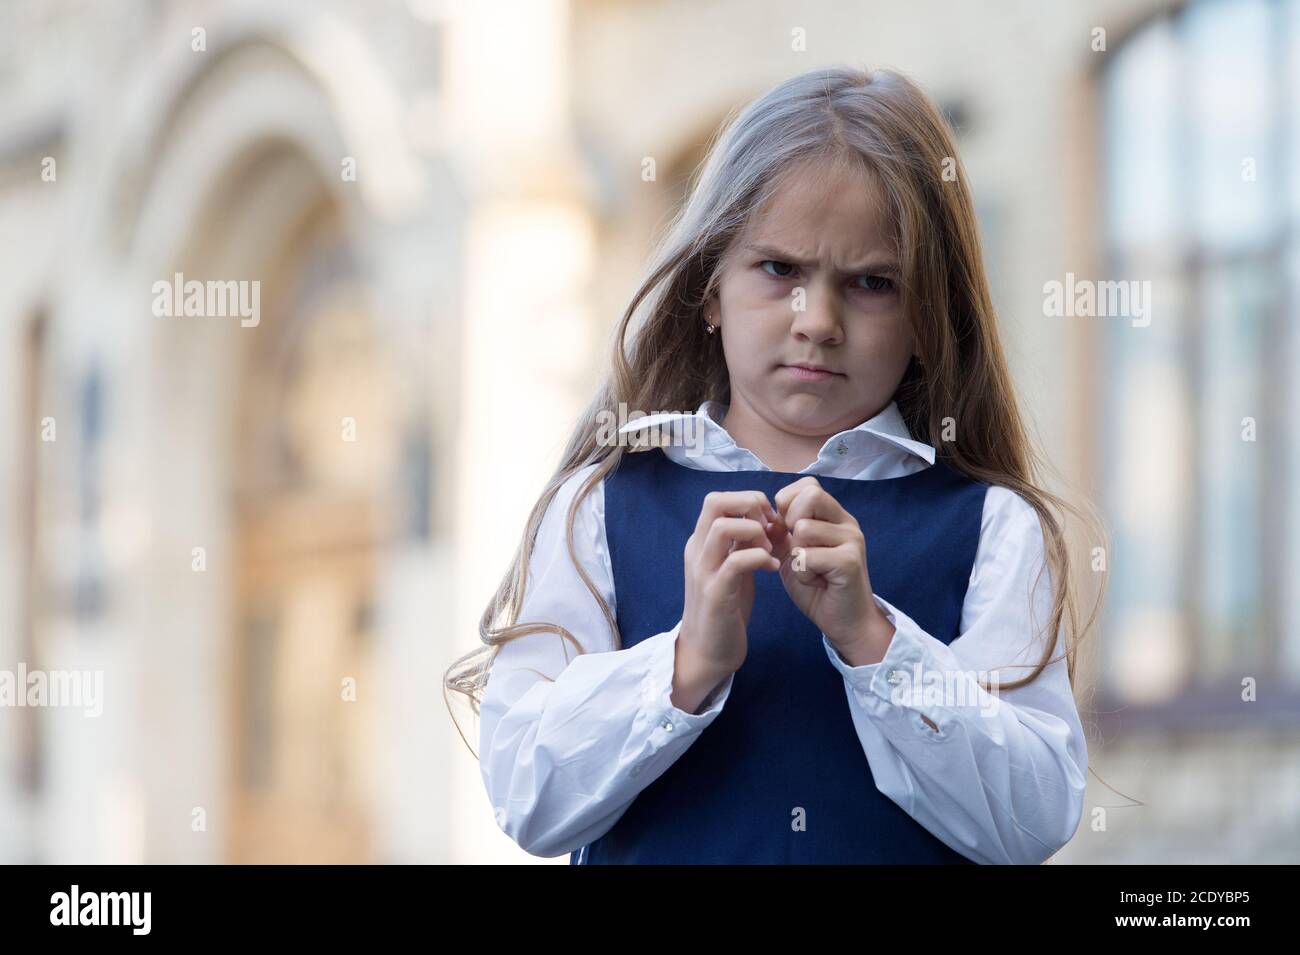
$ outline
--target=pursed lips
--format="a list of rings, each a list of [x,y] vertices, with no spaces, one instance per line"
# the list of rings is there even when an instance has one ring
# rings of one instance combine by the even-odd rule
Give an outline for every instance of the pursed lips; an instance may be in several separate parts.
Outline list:
[[[799,364],[785,364],[781,366],[792,374],[795,378],[805,381],[816,381],[825,380],[840,375],[840,373],[831,371],[823,366],[818,365],[798,363]]]

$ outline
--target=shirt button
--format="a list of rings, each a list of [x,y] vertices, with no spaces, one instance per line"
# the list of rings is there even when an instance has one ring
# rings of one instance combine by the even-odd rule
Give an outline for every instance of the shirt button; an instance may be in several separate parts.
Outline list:
[[[669,719],[665,719],[661,725],[667,731],[671,732],[674,728],[672,723]]]
[[[848,449],[845,443],[842,441],[836,446],[836,453],[842,456],[848,453]]]
[[[891,671],[890,671],[887,677],[887,682],[892,685],[896,685],[902,682],[904,675],[902,671],[896,669]]]

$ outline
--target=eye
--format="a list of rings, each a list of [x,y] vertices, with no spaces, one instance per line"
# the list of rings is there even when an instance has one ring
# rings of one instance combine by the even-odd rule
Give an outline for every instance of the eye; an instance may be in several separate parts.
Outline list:
[[[786,268],[793,270],[795,267],[787,263],[781,262],[777,260],[764,260],[758,264],[762,268],[770,275],[781,278],[787,278],[791,277],[791,273],[773,272],[764,268],[769,264]]]
[[[873,292],[887,292],[893,289],[893,281],[884,276],[872,275],[865,275],[858,278],[866,280],[868,284],[864,286],[857,286],[863,290]]]

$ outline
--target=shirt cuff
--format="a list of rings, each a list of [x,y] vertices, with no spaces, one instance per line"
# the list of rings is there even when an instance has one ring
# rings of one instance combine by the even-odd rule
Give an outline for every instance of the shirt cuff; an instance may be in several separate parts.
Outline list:
[[[911,618],[878,595],[873,593],[874,600],[896,630],[884,655],[878,663],[853,666],[843,659],[823,632],[823,645],[832,663],[841,674],[853,695],[877,719],[893,721],[906,714],[914,728],[929,740],[945,739],[949,721],[942,706],[924,703],[924,674],[935,670],[927,642],[935,639],[920,628]],[[938,730],[925,723],[921,716],[928,717]]]
[[[730,693],[735,674],[730,674],[703,702],[699,713],[688,713],[671,703],[675,665],[676,643],[682,626],[680,621],[672,629],[647,639],[655,642],[646,673],[641,685],[642,703],[651,719],[658,724],[657,732],[673,735],[698,732],[711,723],[721,711]]]

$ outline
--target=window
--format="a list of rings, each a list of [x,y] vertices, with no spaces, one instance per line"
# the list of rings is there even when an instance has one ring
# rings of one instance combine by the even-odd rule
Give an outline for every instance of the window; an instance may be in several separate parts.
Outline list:
[[[1102,711],[1175,712],[1180,721],[1201,712],[1217,721],[1300,709],[1300,521],[1296,491],[1300,486],[1300,104],[1300,0],[1200,0],[1144,24],[1112,52],[1102,75],[1105,278],[1150,281],[1150,323],[1104,318],[1098,446],[1103,449],[1101,484],[1112,541],[1102,656]],[[1240,705],[1244,678],[1256,680],[1259,703]]]

